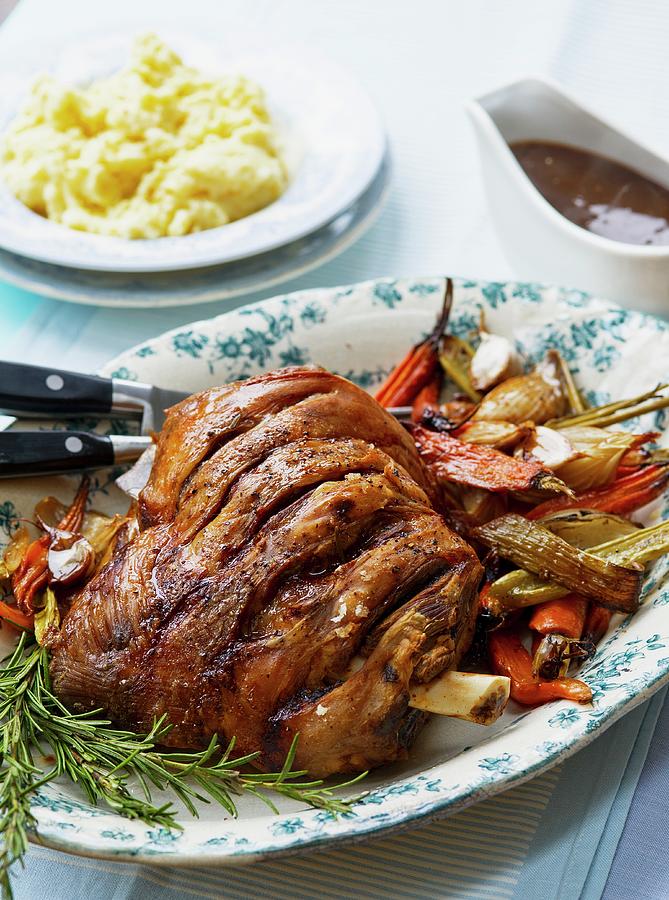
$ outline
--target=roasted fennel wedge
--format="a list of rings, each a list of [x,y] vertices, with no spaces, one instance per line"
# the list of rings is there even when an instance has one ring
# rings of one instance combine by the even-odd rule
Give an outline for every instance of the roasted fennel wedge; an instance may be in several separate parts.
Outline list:
[[[531,522],[518,514],[508,514],[474,529],[474,537],[504,558],[513,562],[536,576],[544,584],[549,580],[559,585],[563,590],[576,592],[614,610],[632,613],[637,608],[642,585],[643,567],[636,560],[613,558],[609,555],[601,556],[576,548],[539,523]],[[493,590],[495,584],[490,589],[493,597],[498,596]]]
[[[637,578],[643,567],[669,551],[669,522],[665,521],[651,527],[638,529],[629,534],[592,547],[584,555],[618,567],[624,570],[631,566],[636,566]],[[532,605],[564,596],[572,590],[563,583],[549,581],[553,575],[545,569],[541,573],[544,577],[525,569],[518,569],[500,577],[489,586],[488,595],[491,602],[491,609],[497,614],[506,611]],[[638,604],[638,593],[635,607],[631,608],[622,599],[614,584],[614,593],[609,596],[597,599],[598,604],[614,611],[631,612]],[[587,594],[582,583],[575,588],[580,594]],[[573,552],[583,552],[572,546]]]

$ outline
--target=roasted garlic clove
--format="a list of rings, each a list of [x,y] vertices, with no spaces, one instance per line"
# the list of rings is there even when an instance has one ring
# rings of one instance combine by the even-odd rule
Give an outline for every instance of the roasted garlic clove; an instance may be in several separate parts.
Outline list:
[[[481,331],[479,345],[469,365],[469,374],[471,383],[476,390],[484,392],[512,376],[522,372],[520,359],[511,342],[505,337]]]
[[[577,458],[581,455],[572,445],[563,433],[545,426],[538,425],[531,429],[521,446],[517,449],[516,453],[524,456],[531,455],[549,468],[555,471],[561,466]],[[569,483],[568,479],[562,479]]]

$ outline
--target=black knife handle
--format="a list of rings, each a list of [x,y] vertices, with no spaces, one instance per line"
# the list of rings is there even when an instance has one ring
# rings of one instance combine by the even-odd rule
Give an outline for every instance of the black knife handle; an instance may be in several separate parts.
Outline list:
[[[110,437],[79,431],[9,431],[0,433],[0,478],[4,478],[28,475],[62,473],[111,466],[114,461],[114,449]]]
[[[113,381],[92,375],[83,374],[52,368],[0,361],[0,412],[15,415],[57,416],[102,415],[109,413],[112,407]]]

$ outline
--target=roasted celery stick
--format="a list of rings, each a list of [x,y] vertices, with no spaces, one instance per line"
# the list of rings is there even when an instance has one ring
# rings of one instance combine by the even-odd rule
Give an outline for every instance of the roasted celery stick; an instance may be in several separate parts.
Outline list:
[[[563,380],[571,409],[573,415],[580,415],[586,411],[586,406],[578,389],[575,384],[571,371],[563,357],[556,350],[558,358]]]
[[[544,527],[515,514],[508,514],[478,527],[473,532],[474,537],[498,553],[537,576],[545,583],[547,578],[564,588],[595,600],[603,605],[625,612],[632,612],[637,609],[643,575],[642,566],[630,562],[624,563],[611,554],[601,557],[574,547]],[[492,597],[496,596],[494,583],[491,587]]]

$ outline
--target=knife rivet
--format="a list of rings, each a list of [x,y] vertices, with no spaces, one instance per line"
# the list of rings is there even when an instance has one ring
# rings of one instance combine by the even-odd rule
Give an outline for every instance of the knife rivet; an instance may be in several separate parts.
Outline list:
[[[69,436],[65,442],[65,446],[66,450],[74,454],[81,452],[83,448],[83,443],[79,437],[73,436]]]
[[[48,375],[45,382],[48,389],[55,391],[60,391],[64,386],[64,379],[59,375],[54,373],[49,375]]]

